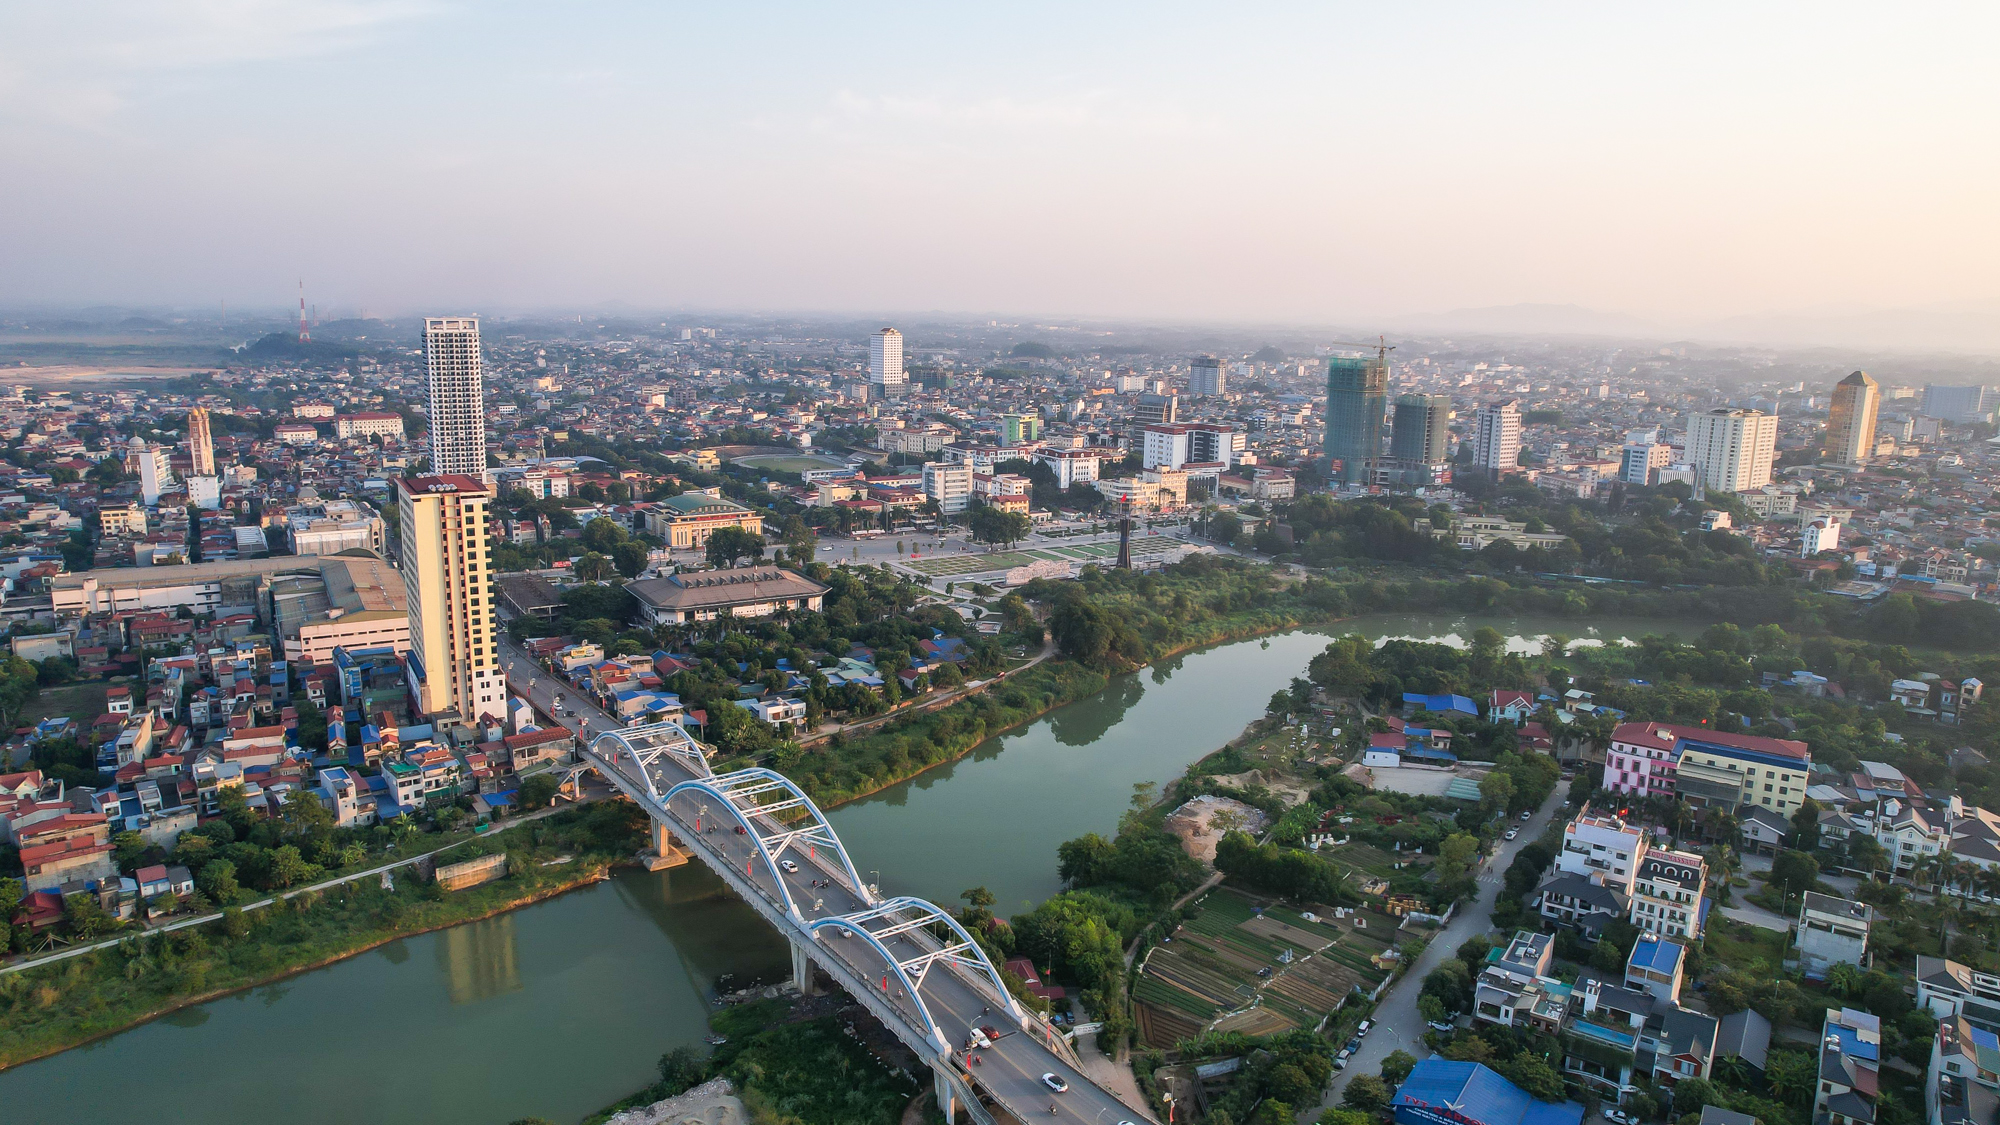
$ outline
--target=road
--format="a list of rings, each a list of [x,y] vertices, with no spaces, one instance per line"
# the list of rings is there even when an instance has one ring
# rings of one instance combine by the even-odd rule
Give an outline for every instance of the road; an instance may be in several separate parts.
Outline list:
[[[1089,1125],[1112,1125],[1149,1119],[1104,1089],[997,1010],[990,985],[974,986],[971,973],[940,963],[918,982],[917,994],[954,1047],[961,1045],[972,1026],[989,1024],[1008,1032],[991,1047],[976,1052],[981,1061],[970,1069],[980,1086],[1017,1118]],[[664,806],[676,834],[694,855],[754,887],[766,911],[784,911],[771,871],[758,857],[758,846],[750,833],[740,831],[734,814],[708,794],[687,790]],[[865,911],[871,906],[832,849],[798,842],[779,855],[794,862],[794,869],[777,873],[807,922]],[[829,929],[821,931],[812,948],[818,958],[835,958],[860,980],[880,983],[881,995],[913,1026],[923,1022],[871,941]],[[900,962],[935,950],[938,943],[924,929],[912,929],[886,936],[885,944]],[[661,793],[695,776],[688,764],[669,754],[656,758],[650,767],[654,787]],[[804,822],[782,822],[766,814],[752,814],[751,827],[763,837],[800,829]],[[1070,1088],[1056,1095],[1041,1082],[1044,1073],[1059,1074]],[[895,925],[889,918],[862,922],[871,934]]]
[[[1338,1105],[1346,1080],[1357,1074],[1378,1074],[1385,1056],[1399,1048],[1420,1059],[1430,1053],[1422,1041],[1426,1023],[1416,1009],[1423,978],[1466,940],[1491,929],[1490,915],[1507,868],[1518,852],[1545,830],[1566,788],[1560,783],[1529,822],[1513,821],[1521,830],[1516,840],[1504,842],[1476,879],[1479,890],[1477,900],[1461,904],[1450,923],[1433,940],[1412,968],[1382,997],[1372,1018],[1375,1026],[1345,1069],[1336,1071],[1321,1105],[1301,1113],[1300,1122],[1311,1123],[1326,1109]]]
[[[507,674],[511,693],[518,697],[527,698],[541,716],[557,716],[553,696],[558,690],[564,693],[563,710],[576,712],[576,717],[560,716],[553,721],[586,738],[622,727],[624,724],[595,706],[585,694],[569,686],[556,674],[543,667],[523,650],[504,631],[499,633],[499,649],[502,665]]]
[[[446,845],[426,852],[292,890],[244,905],[241,909],[246,912],[262,909],[280,900],[287,900],[302,894],[319,891],[366,878],[375,877],[437,855],[473,838],[469,835]],[[37,967],[113,946],[133,936],[133,932],[126,932],[116,938],[88,945],[77,946],[49,955],[0,967],[0,975]],[[220,911],[170,922],[140,931],[147,936],[166,933],[219,920],[224,916]],[[543,818],[561,810],[562,805],[509,819],[506,827]]]

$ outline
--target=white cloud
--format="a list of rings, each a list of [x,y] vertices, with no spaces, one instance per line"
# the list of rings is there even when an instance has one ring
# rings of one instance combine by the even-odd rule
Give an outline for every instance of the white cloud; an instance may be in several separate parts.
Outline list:
[[[0,119],[101,131],[121,111],[160,87],[168,75],[183,77],[232,66],[332,54],[367,46],[390,27],[436,12],[438,5],[415,0],[111,0],[95,3],[23,3],[0,7]]]

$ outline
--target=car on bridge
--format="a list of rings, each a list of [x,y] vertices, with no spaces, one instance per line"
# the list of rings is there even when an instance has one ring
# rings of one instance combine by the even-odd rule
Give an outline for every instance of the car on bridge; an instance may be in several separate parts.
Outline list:
[[[1065,1093],[1069,1089],[1068,1082],[1056,1074],[1051,1072],[1042,1074],[1042,1081],[1048,1088],[1057,1093]]]
[[[784,872],[788,874],[794,874],[798,873],[799,869],[795,862],[789,859],[781,859],[778,864]]]

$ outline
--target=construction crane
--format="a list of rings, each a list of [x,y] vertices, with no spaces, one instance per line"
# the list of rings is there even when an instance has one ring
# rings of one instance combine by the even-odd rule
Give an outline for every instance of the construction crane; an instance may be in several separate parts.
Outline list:
[[[1332,341],[1326,346],[1333,347],[1348,347],[1368,349],[1374,349],[1378,351],[1378,357],[1386,363],[1386,352],[1390,350],[1396,350],[1396,346],[1385,345],[1385,337],[1378,337],[1378,341],[1374,343],[1339,341]]]

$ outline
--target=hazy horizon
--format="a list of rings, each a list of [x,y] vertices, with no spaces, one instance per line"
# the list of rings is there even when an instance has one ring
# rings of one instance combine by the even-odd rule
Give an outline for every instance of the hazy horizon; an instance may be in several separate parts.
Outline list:
[[[396,315],[422,310],[683,309],[770,315],[932,315],[1379,326],[1727,340],[2000,347],[2000,225],[1990,204],[2000,77],[1980,56],[2000,20],[1991,8],[1831,6],[1642,10],[1547,4],[1519,10],[1012,6],[988,12],[913,7],[728,9],[608,3],[552,8],[395,0],[224,0],[88,6],[22,4],[0,13],[0,179],[0,306],[287,307],[301,280],[318,309]]]

